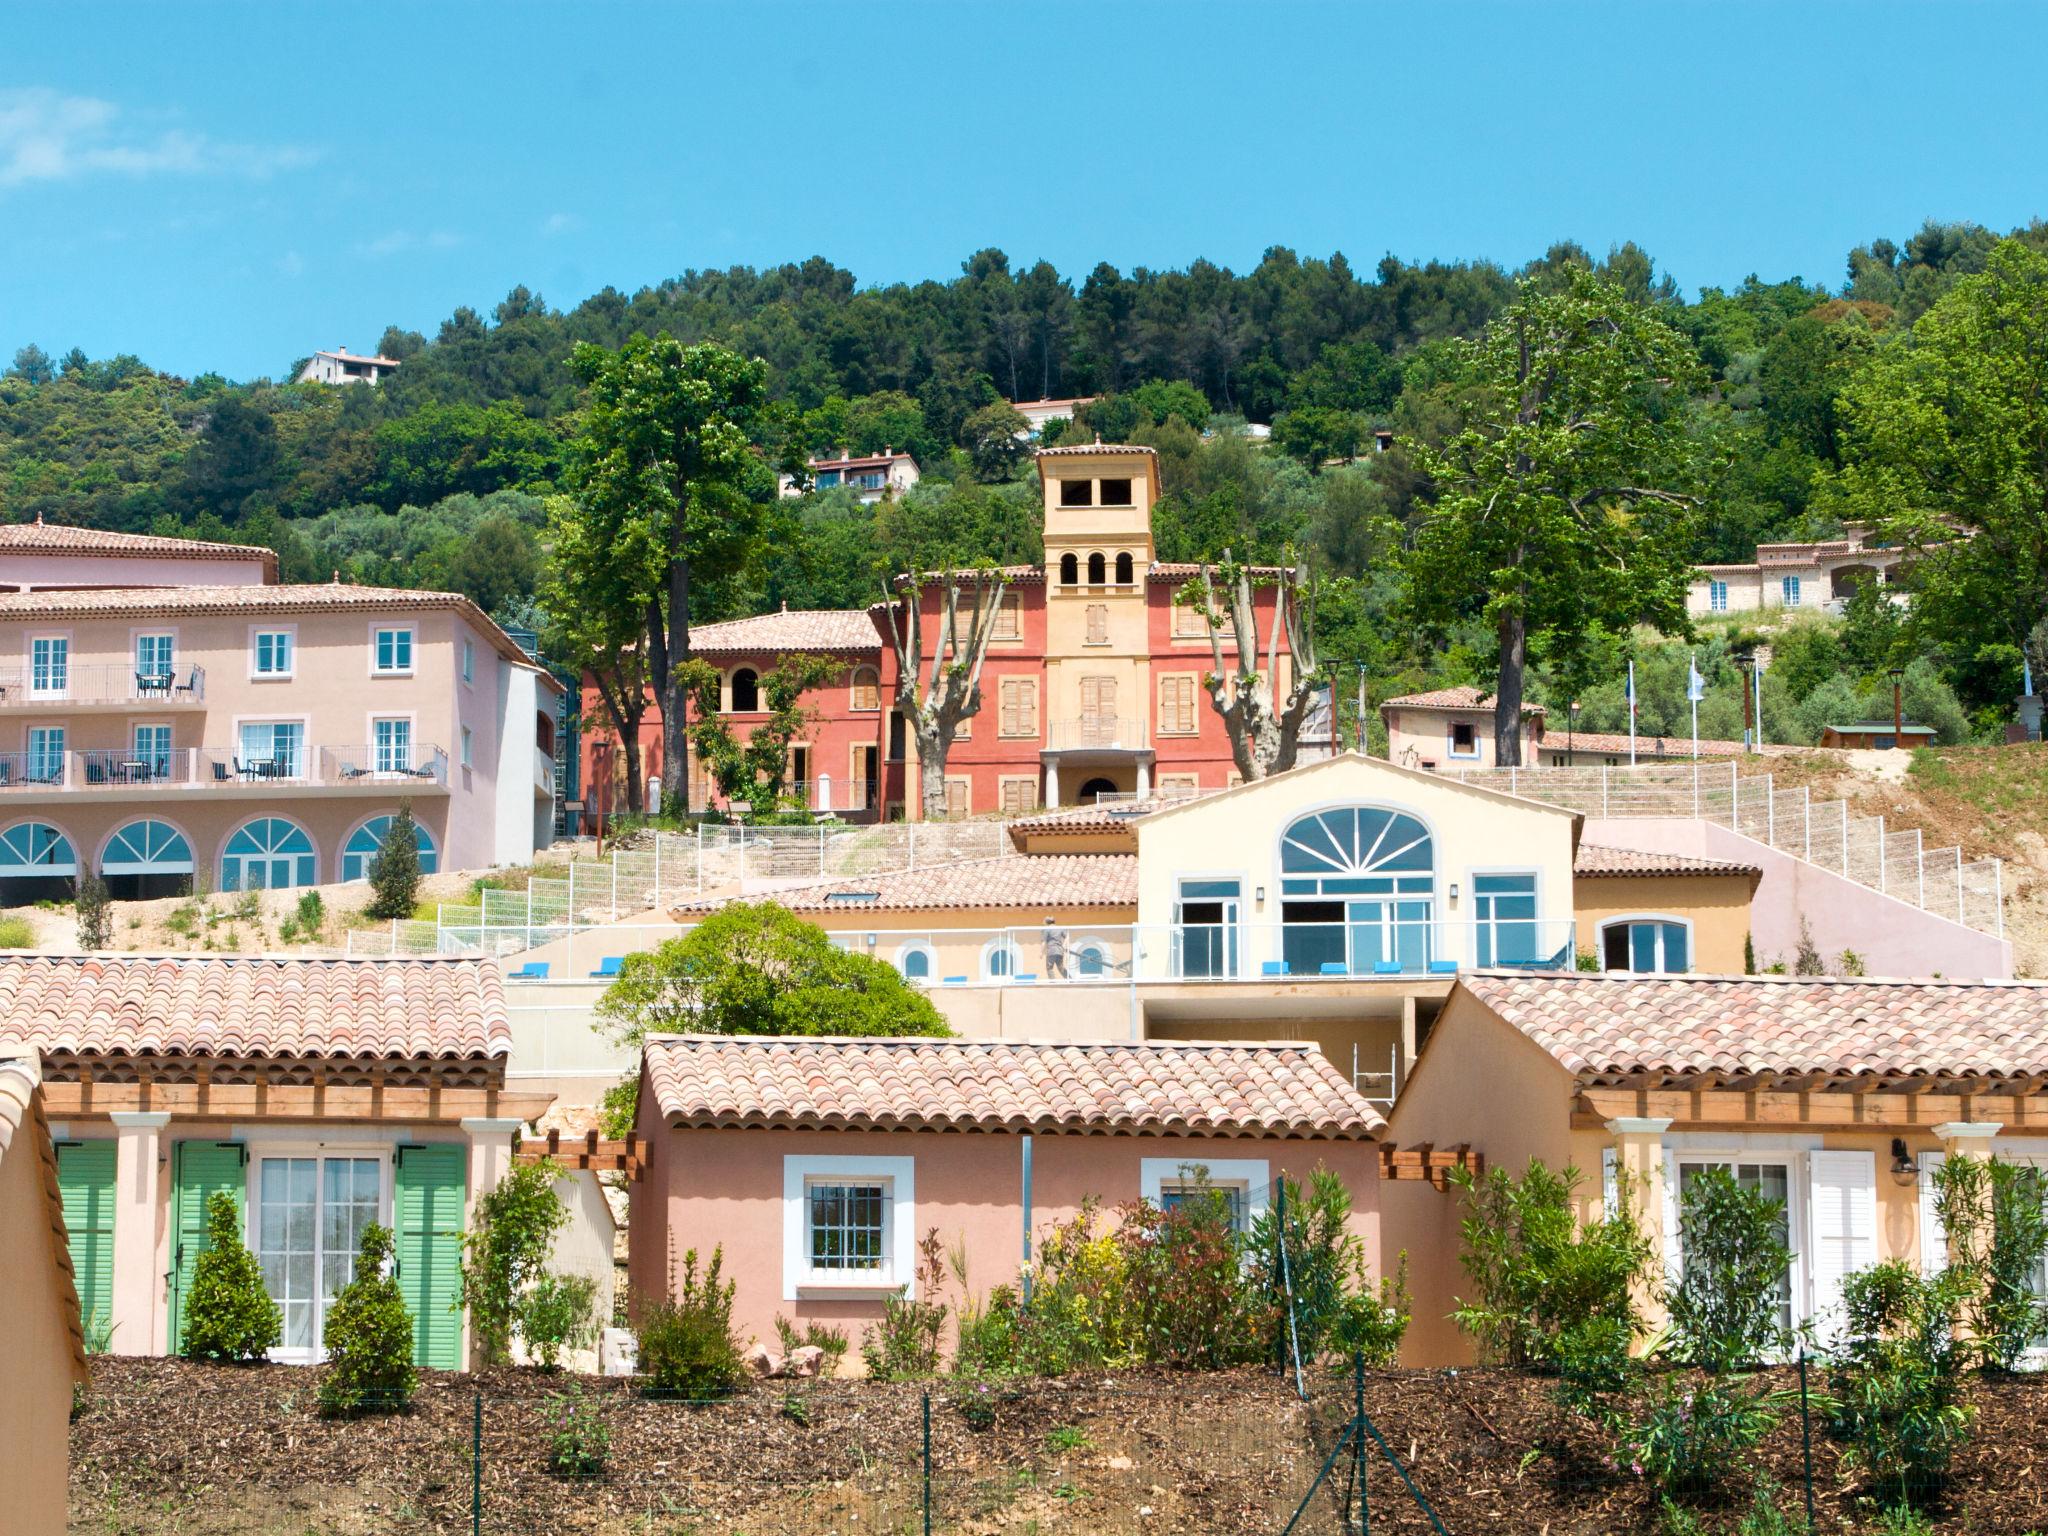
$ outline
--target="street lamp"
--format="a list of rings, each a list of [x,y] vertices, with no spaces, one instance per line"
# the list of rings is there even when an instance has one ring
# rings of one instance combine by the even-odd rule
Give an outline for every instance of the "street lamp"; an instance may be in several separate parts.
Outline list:
[[[1739,646],[1732,651],[1732,658],[1743,674],[1743,701],[1744,745],[1745,751],[1750,750],[1753,742],[1754,676],[1755,649],[1751,646]]]
[[[1902,691],[1903,669],[1895,666],[1888,672],[1893,683],[1894,697],[1894,749],[1899,749],[1904,747],[1903,730]]]

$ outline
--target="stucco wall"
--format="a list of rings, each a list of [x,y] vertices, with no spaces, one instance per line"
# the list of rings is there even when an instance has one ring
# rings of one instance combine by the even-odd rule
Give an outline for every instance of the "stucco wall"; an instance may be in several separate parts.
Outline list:
[[[1748,863],[1764,871],[1750,908],[1750,921],[1759,968],[1781,959],[1789,965],[1798,950],[1802,917],[1818,950],[1833,968],[1844,950],[1854,950],[1872,976],[2002,979],[2013,975],[2011,943],[1884,894],[1711,822],[1680,818],[1588,819],[1583,837],[1589,843]]]
[[[71,1371],[70,1341],[53,1278],[57,1262],[35,1125],[26,1115],[0,1167],[0,1288],[0,1384],[0,1530],[25,1533],[62,1532],[65,1528]]]
[[[665,1129],[643,1098],[641,1129],[653,1139],[653,1165],[632,1206],[631,1273],[636,1294],[667,1288],[671,1262],[694,1247],[702,1260],[722,1244],[725,1277],[737,1283],[734,1322],[739,1335],[775,1345],[777,1315],[842,1328],[856,1350],[863,1330],[882,1313],[879,1300],[788,1299],[784,1282],[784,1158],[791,1156],[914,1158],[916,1234],[936,1228],[943,1244],[965,1243],[970,1286],[977,1295],[1014,1280],[1022,1260],[1021,1139],[1013,1135]],[[1042,1136],[1035,1137],[1031,1226],[1035,1233],[1076,1215],[1085,1196],[1098,1196],[1105,1212],[1140,1194],[1142,1159],[1166,1158],[1198,1163],[1244,1159],[1264,1160],[1272,1177],[1305,1178],[1319,1163],[1340,1173],[1354,1196],[1353,1227],[1364,1240],[1376,1273],[1379,1255],[1376,1152],[1371,1143],[1223,1139]],[[946,1300],[959,1300],[949,1276]]]

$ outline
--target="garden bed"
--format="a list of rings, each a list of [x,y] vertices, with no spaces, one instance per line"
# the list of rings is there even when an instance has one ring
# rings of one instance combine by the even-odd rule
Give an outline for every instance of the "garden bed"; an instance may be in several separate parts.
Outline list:
[[[830,1382],[759,1385],[715,1406],[649,1402],[621,1382],[499,1371],[472,1377],[427,1372],[414,1408],[404,1414],[333,1423],[315,1416],[313,1370],[100,1359],[92,1399],[73,1427],[71,1530],[115,1536],[340,1536],[470,1531],[476,1404],[482,1399],[482,1531],[524,1535],[647,1532],[789,1536],[922,1530],[925,1389],[916,1384]],[[1272,1373],[1241,1370],[1208,1374],[1145,1372],[999,1385],[985,1392],[949,1381],[932,1385],[933,1530],[955,1533],[1278,1533],[1308,1489],[1350,1407],[1348,1376],[1316,1377],[1308,1406]],[[1454,1536],[1503,1531],[1570,1536],[1658,1530],[1657,1502],[1635,1478],[1606,1464],[1602,1438],[1551,1404],[1548,1381],[1504,1370],[1369,1373],[1365,1409]],[[1979,1422],[1946,1494],[1927,1511],[1938,1532],[2012,1536],[2048,1528],[2048,1380],[1974,1383]],[[548,1470],[558,1393],[574,1386],[610,1437],[605,1468],[593,1476],[565,1477]],[[1820,1530],[1868,1531],[1872,1515],[1817,1414],[1812,1448]],[[1801,1435],[1796,1413],[1765,1442],[1758,1459],[1789,1514],[1803,1505]],[[1383,1460],[1369,1467],[1374,1532],[1424,1532],[1430,1527]],[[1701,1509],[1705,1530],[1733,1530],[1747,1487]],[[1296,1531],[1335,1534],[1336,1504],[1320,1497]]]

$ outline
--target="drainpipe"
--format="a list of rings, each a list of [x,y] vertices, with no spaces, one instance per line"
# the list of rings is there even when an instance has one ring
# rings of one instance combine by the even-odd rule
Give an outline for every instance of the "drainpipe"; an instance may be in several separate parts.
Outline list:
[[[1032,1284],[1030,1270],[1032,1255],[1031,1237],[1033,1222],[1033,1136],[1028,1132],[1021,1137],[1022,1270],[1022,1291],[1024,1303],[1028,1306],[1031,1300]]]

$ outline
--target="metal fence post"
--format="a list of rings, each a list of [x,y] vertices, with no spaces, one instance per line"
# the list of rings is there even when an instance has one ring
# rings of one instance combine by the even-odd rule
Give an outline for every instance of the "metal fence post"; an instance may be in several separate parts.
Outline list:
[[[922,1508],[924,1536],[932,1536],[932,1451],[931,1428],[931,1394],[927,1390],[922,1397]]]
[[[1806,1351],[1802,1348],[1798,1355],[1804,1471],[1804,1485],[1807,1531],[1809,1536],[1816,1530],[1813,1482],[1812,1452],[1807,1360]]]
[[[482,1527],[481,1510],[482,1491],[481,1460],[483,1413],[483,1396],[480,1386],[475,1392],[472,1441],[472,1536],[481,1536]]]
[[[1354,1393],[1357,1477],[1359,1500],[1359,1536],[1369,1536],[1368,1463],[1363,1397],[1364,1377],[1363,1352],[1354,1353]]]
[[[818,874],[821,881],[826,877],[826,842],[825,827],[822,822],[817,825],[818,851]]]
[[[1812,809],[1811,804],[1811,787],[1807,786],[1802,789],[1803,802],[1802,807],[1802,821],[1804,837],[1804,858],[1810,863],[1812,858],[1811,833]]]

